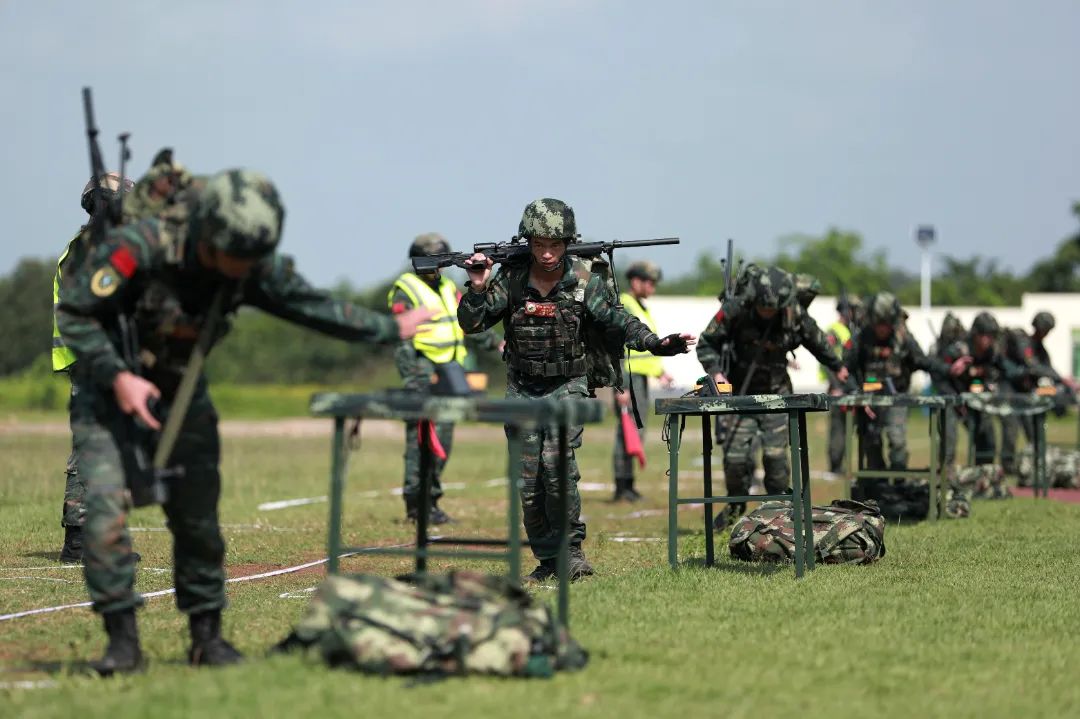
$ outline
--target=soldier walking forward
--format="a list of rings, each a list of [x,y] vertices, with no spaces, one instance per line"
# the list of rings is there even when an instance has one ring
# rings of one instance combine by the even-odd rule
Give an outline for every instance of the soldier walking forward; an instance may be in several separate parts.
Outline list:
[[[458,319],[465,333],[477,333],[503,321],[506,343],[504,355],[508,368],[506,398],[538,399],[585,398],[589,393],[587,355],[589,327],[621,336],[628,348],[663,356],[687,352],[695,338],[685,333],[660,338],[636,318],[617,306],[607,280],[588,263],[566,254],[567,245],[578,240],[573,208],[560,200],[545,198],[527,205],[517,232],[529,242],[530,254],[525,263],[503,264],[492,277],[492,260],[479,252],[469,260],[485,269],[469,269],[469,288],[459,304]],[[555,576],[560,521],[557,471],[558,461],[558,429],[550,426],[534,428],[523,433],[522,484],[523,523],[538,565],[525,581],[541,581]],[[586,536],[586,524],[580,519],[579,472],[573,450],[581,446],[583,425],[569,427],[569,514],[565,518],[569,534],[570,552],[569,577],[571,581],[594,573],[581,548]]]
[[[428,310],[415,310],[393,319],[335,299],[314,288],[297,273],[290,258],[275,253],[285,212],[270,180],[252,171],[232,170],[209,177],[197,177],[172,206],[157,217],[113,229],[96,244],[79,243],[79,256],[69,256],[56,313],[62,340],[77,355],[72,377],[80,389],[71,406],[74,438],[86,487],[84,537],[84,574],[94,610],[102,614],[109,641],[104,657],[92,665],[102,675],[141,670],[144,665],[134,612],[143,600],[134,590],[135,571],[127,522],[131,494],[124,489],[140,471],[133,458],[137,447],[153,453],[153,434],[168,418],[184,370],[206,324],[218,327],[211,340],[220,340],[228,326],[210,316],[215,305],[229,316],[242,304],[250,304],[276,316],[346,340],[389,344],[414,334],[417,324],[431,316]],[[220,665],[238,662],[242,656],[221,635],[221,612],[225,605],[224,543],[219,526],[217,508],[220,491],[218,418],[203,376],[199,378],[167,467],[182,476],[170,481],[163,506],[172,535],[177,608],[189,616],[191,642],[188,658],[192,665]]]

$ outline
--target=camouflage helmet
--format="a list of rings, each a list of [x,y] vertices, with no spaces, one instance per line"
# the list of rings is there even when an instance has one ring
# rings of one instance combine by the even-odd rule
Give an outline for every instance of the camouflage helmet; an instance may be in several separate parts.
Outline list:
[[[880,323],[895,324],[901,321],[905,315],[895,295],[885,290],[872,296],[868,312],[868,317],[871,323]]]
[[[971,334],[977,334],[996,335],[1000,332],[1000,327],[996,319],[989,312],[980,312],[974,319],[971,328]]]
[[[430,232],[416,236],[409,248],[409,258],[420,257],[449,252],[450,250],[449,244],[443,235],[435,232]]]
[[[573,208],[560,200],[549,198],[541,198],[527,205],[523,213],[518,229],[518,236],[526,239],[537,238],[561,239],[567,242],[574,242],[578,236]]]
[[[1055,318],[1050,312],[1042,311],[1036,314],[1032,321],[1032,325],[1036,331],[1047,333],[1055,327]]]
[[[120,185],[120,177],[118,172],[111,171],[104,174],[99,181],[100,186],[104,192],[107,201],[114,199],[117,195],[117,192]],[[92,214],[94,207],[93,190],[95,186],[94,180],[92,177],[84,187],[81,194],[81,206],[88,214]],[[130,179],[124,178],[124,192],[127,193],[131,191],[133,187],[133,183]]]
[[[769,267],[764,269],[754,277],[754,292],[753,296],[755,306],[764,309],[777,309],[786,305],[790,302],[793,292],[793,283],[789,273],[777,267]]]
[[[957,316],[951,312],[947,312],[942,322],[940,337],[942,342],[946,343],[956,341],[962,338],[965,334],[965,330],[962,323]]]
[[[203,190],[199,195],[195,211],[193,230],[197,239],[209,242],[215,248],[235,258],[254,259],[261,258],[273,252],[280,238],[284,214],[284,210],[275,186],[265,175],[251,170],[231,169],[209,177]]]
[[[646,260],[632,263],[628,268],[626,272],[627,279],[638,278],[644,280],[648,280],[659,283],[662,278],[662,270],[654,263]]]
[[[838,313],[849,312],[853,313],[863,309],[863,299],[857,295],[848,295],[838,298],[836,308]]]

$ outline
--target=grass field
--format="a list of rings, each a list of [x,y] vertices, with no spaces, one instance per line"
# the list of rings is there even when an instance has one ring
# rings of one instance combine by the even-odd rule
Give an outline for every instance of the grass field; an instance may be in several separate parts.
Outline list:
[[[311,657],[263,658],[267,648],[286,634],[322,575],[321,567],[230,585],[225,632],[251,659],[243,666],[217,671],[188,669],[186,624],[167,596],[150,599],[140,615],[143,643],[152,663],[146,675],[105,681],[86,676],[84,664],[105,646],[99,619],[81,608],[0,622],[0,716],[274,716],[616,716],[770,716],[781,712],[806,716],[1080,716],[1080,551],[1080,505],[1024,499],[976,503],[971,519],[887,528],[887,557],[870,567],[824,567],[797,583],[790,568],[762,567],[729,562],[704,570],[700,508],[681,512],[680,571],[672,573],[665,564],[665,451],[656,439],[648,444],[650,465],[639,482],[647,500],[634,506],[608,504],[611,426],[589,428],[579,458],[589,538],[585,548],[599,575],[572,587],[572,632],[593,655],[586,670],[546,680],[455,679],[425,686],[328,670]],[[244,577],[324,558],[326,503],[260,510],[263,502],[325,495],[329,457],[327,436],[250,436],[226,437],[221,511],[230,577]],[[0,614],[86,601],[80,570],[60,567],[55,560],[62,536],[58,522],[68,438],[59,433],[12,432],[0,432],[0,545]],[[346,540],[359,546],[410,542],[400,497],[390,492],[400,484],[400,442],[396,428],[373,426],[351,462],[345,516]],[[462,427],[445,481],[449,486],[443,506],[460,521],[453,533],[497,536],[504,531],[505,488],[492,481],[507,475],[499,429]],[[171,587],[170,541],[160,512],[152,508],[134,511],[130,521],[141,563],[137,588],[146,593]],[[408,568],[403,560],[359,557],[342,560],[344,570],[395,574]],[[822,468],[825,425],[816,417],[810,431],[813,467]],[[912,418],[913,464],[926,453],[925,423]],[[684,444],[685,492],[694,490],[693,439]],[[840,483],[817,480],[813,492],[819,504],[841,493]],[[1074,419],[1050,426],[1050,440],[1070,441],[1076,432]],[[554,601],[549,586],[537,592]]]

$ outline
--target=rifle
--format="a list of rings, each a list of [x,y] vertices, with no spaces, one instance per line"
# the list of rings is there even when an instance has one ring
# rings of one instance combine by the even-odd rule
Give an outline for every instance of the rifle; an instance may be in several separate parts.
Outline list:
[[[484,265],[470,265],[469,260],[473,254],[482,253],[495,263],[508,263],[524,261],[531,253],[526,239],[515,235],[509,242],[489,243],[478,243],[473,246],[473,253],[450,252],[412,258],[414,271],[421,274],[430,273],[444,267],[455,266],[467,269],[482,270]],[[603,242],[567,242],[566,255],[591,258],[607,255],[611,265],[613,250],[621,248],[680,244],[680,239],[675,237],[657,239]]]

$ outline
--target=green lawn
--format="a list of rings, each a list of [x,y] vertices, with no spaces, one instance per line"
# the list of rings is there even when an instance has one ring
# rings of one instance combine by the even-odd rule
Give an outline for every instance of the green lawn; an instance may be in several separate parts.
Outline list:
[[[1080,716],[1080,685],[1073,676],[1080,663],[1080,506],[1026,499],[976,503],[971,519],[887,528],[887,557],[871,567],[824,567],[796,583],[791,569],[727,562],[715,569],[702,569],[701,509],[680,512],[682,569],[674,573],[666,569],[664,451],[658,440],[648,443],[650,465],[640,482],[647,501],[632,506],[607,504],[609,475],[610,425],[588,429],[580,460],[589,538],[585,548],[599,575],[574,586],[571,596],[572,631],[593,656],[586,670],[545,681],[466,679],[412,687],[406,680],[370,678],[325,668],[312,658],[262,658],[266,648],[285,635],[322,573],[316,569],[230,585],[226,632],[252,660],[236,669],[195,671],[185,667],[186,625],[167,596],[149,600],[139,619],[151,670],[142,676],[105,681],[85,676],[81,662],[99,655],[105,643],[98,619],[84,608],[0,622],[0,716],[254,716],[549,716],[771,716],[780,712],[810,716]],[[231,577],[245,576],[323,558],[326,503],[259,511],[260,502],[325,495],[329,441],[323,438],[246,437],[225,440],[223,516]],[[68,439],[62,436],[0,433],[0,544],[0,614],[86,600],[80,572],[54,563],[61,537],[58,520]],[[505,488],[487,482],[506,475],[501,431],[469,427],[462,431],[445,481],[451,486],[442,505],[460,520],[453,533],[495,536],[504,532]],[[351,461],[345,523],[348,542],[361,545],[410,541],[401,500],[389,491],[400,484],[400,443],[372,435]],[[131,517],[136,547],[144,555],[137,584],[143,593],[170,587],[170,542],[159,510],[139,509]],[[344,570],[392,574],[408,568],[403,560],[362,557],[343,560]],[[824,423],[816,417],[810,431],[813,467],[823,464]],[[684,493],[694,492],[696,443],[684,444]],[[913,463],[925,462],[925,423],[912,422]],[[1065,442],[1075,437],[1075,418],[1051,424],[1050,439]],[[819,502],[840,494],[840,483],[818,480],[813,489]],[[553,602],[551,587],[538,592]]]

